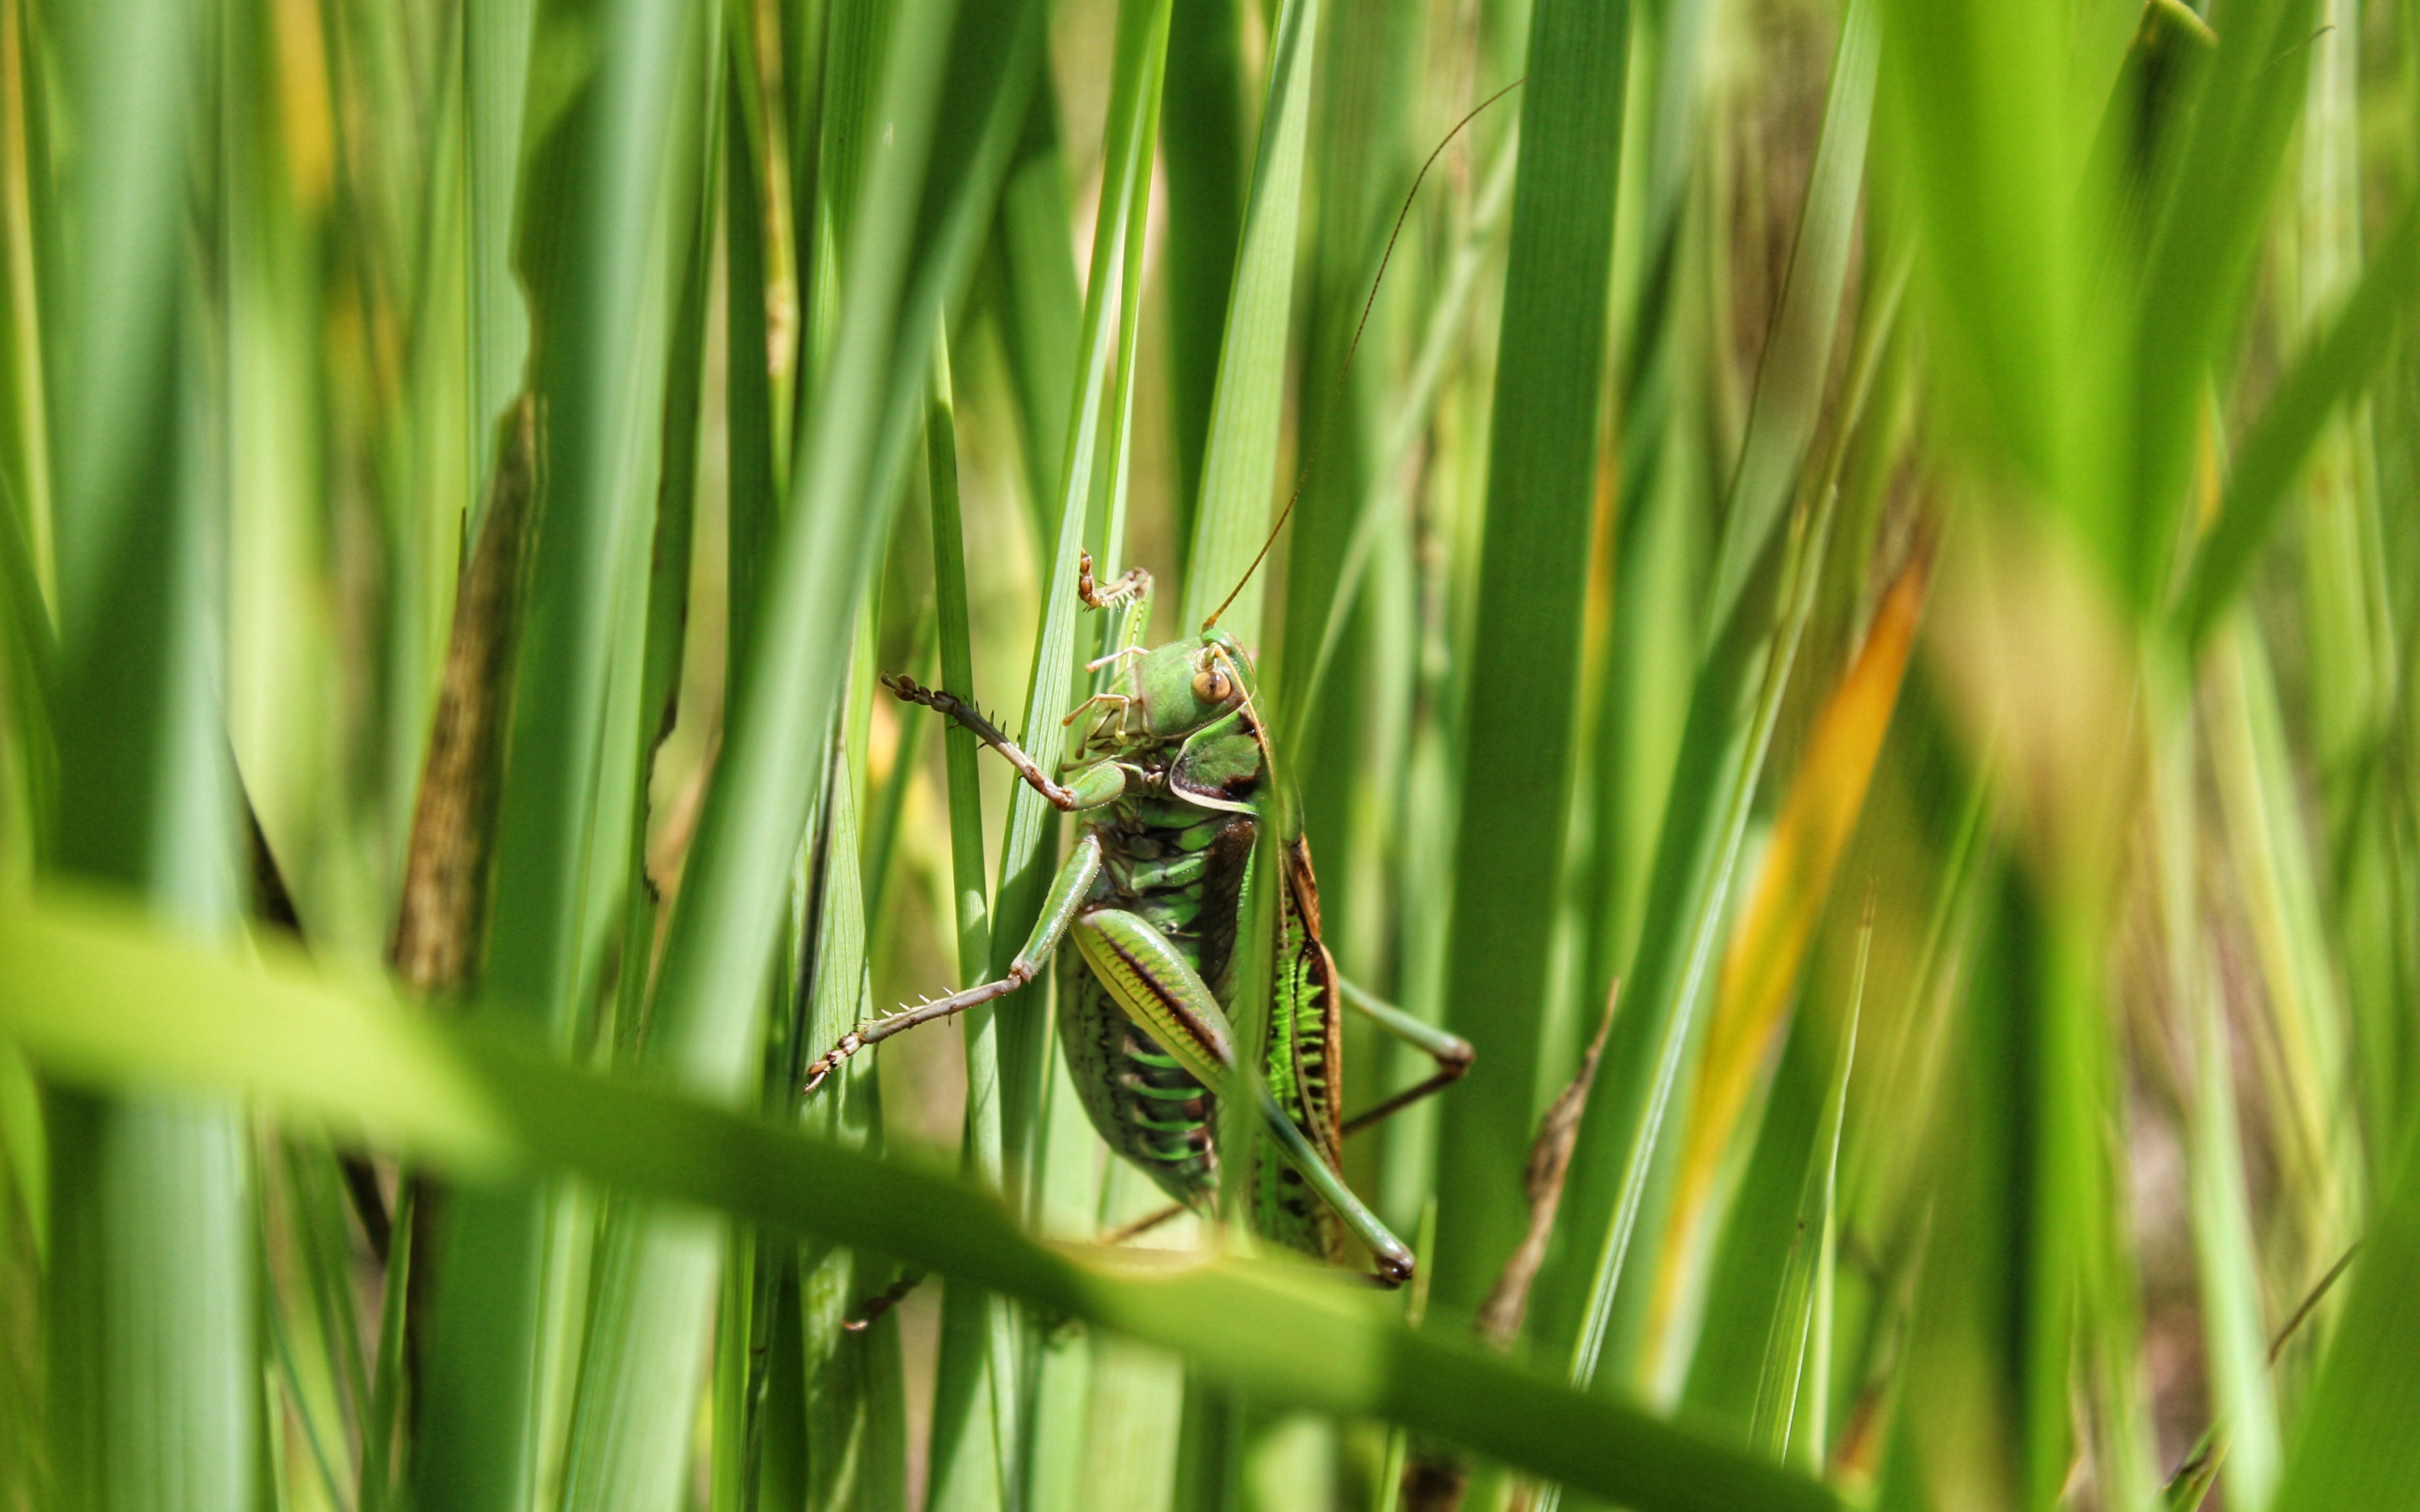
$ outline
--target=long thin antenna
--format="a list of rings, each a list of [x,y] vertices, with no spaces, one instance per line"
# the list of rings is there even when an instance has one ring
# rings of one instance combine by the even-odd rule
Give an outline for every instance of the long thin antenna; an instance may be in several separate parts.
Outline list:
[[[1507,85],[1472,108],[1443,137],[1421,166],[1406,194],[1392,227],[1357,325],[1343,365],[1340,368],[1329,411],[1343,395],[1344,386],[1374,305],[1375,298],[1408,213],[1428,172],[1446,149],[1470,122],[1528,80],[1526,75]],[[1203,631],[1213,628],[1263,563],[1299,500],[1321,453],[1316,440],[1299,473],[1295,486],[1255,557],[1226,597],[1202,624]]]

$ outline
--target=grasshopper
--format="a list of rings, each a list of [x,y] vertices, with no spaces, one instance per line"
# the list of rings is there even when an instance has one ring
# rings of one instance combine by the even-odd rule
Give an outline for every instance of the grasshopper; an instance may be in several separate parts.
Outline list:
[[[1184,1208],[1210,1211],[1219,1192],[1218,1096],[1250,1096],[1280,1159],[1255,1161],[1249,1221],[1260,1235],[1335,1264],[1346,1260],[1348,1235],[1371,1252],[1379,1281],[1398,1285],[1414,1273],[1414,1255],[1352,1192],[1342,1175],[1342,1138],[1458,1079],[1473,1061],[1473,1047],[1345,982],[1323,942],[1317,887],[1295,795],[1275,779],[1249,656],[1212,618],[1197,636],[1145,649],[1152,579],[1140,568],[1096,586],[1089,554],[1079,560],[1078,593],[1087,609],[1127,608],[1119,649],[1094,666],[1113,665],[1112,688],[1082,702],[1064,721],[1078,729],[1055,779],[965,699],[893,674],[882,680],[894,696],[955,719],[1057,808],[1080,816],[1080,834],[1051,885],[1040,919],[1003,977],[861,1024],[807,1069],[809,1091],[851,1056],[895,1034],[996,999],[1028,984],[1059,953],[1058,1028],[1073,1082],[1099,1135]],[[1278,923],[1265,1055],[1247,1068],[1233,1022],[1242,905],[1252,886],[1259,825],[1279,824]],[[1342,1009],[1359,1011],[1435,1060],[1434,1075],[1350,1120],[1342,1119]]]

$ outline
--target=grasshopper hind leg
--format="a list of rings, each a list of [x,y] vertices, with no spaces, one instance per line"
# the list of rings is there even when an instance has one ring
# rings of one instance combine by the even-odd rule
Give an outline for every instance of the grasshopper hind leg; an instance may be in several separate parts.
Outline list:
[[[1384,1032],[1430,1055],[1437,1070],[1428,1078],[1346,1119],[1340,1134],[1348,1136],[1373,1125],[1460,1080],[1475,1060],[1475,1049],[1467,1041],[1431,1025],[1377,997],[1340,976],[1336,980],[1342,1004],[1371,1020]]]

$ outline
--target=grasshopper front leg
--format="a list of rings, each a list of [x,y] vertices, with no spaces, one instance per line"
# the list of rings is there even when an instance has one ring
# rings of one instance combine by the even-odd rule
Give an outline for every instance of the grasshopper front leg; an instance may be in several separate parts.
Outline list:
[[[804,1092],[813,1092],[832,1072],[859,1051],[917,1026],[945,1018],[1007,995],[1032,982],[1065,933],[1101,873],[1101,847],[1097,836],[1083,834],[1054,878],[1041,918],[1003,977],[939,999],[913,1005],[859,1026],[808,1067]]]
[[[1094,908],[1075,919],[1071,937],[1092,969],[1119,1005],[1195,1078],[1215,1090],[1254,1097],[1264,1128],[1287,1161],[1373,1255],[1381,1277],[1397,1284],[1411,1277],[1416,1264],[1411,1251],[1369,1211],[1278,1104],[1264,1083],[1240,1089],[1233,1031],[1216,995],[1174,944],[1140,916],[1116,908]]]
[[[1005,758],[1026,782],[1062,811],[1078,811],[1103,807],[1124,795],[1127,786],[1128,769],[1115,762],[1102,762],[1076,772],[1070,784],[1063,785],[1051,779],[1035,762],[970,702],[944,690],[924,687],[905,674],[883,674],[879,680],[899,699],[933,709],[952,719]]]

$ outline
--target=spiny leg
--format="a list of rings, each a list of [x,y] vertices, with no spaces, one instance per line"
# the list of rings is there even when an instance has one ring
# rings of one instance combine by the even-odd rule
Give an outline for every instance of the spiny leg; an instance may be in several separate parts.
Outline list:
[[[1371,1212],[1278,1104],[1264,1082],[1239,1089],[1233,1031],[1215,995],[1177,948],[1145,918],[1117,908],[1096,908],[1076,919],[1070,936],[1113,999],[1193,1076],[1214,1090],[1233,1088],[1256,1100],[1264,1128],[1286,1160],[1373,1254],[1382,1277],[1396,1284],[1409,1278],[1416,1265],[1411,1251]]]
[[[1369,1018],[1384,1032],[1430,1055],[1438,1068],[1434,1075],[1343,1122],[1342,1134],[1348,1136],[1378,1122],[1461,1079],[1475,1059],[1475,1049],[1468,1041],[1427,1023],[1378,998],[1340,976],[1336,980],[1344,1005]]]
[[[1101,846],[1096,835],[1083,834],[1055,877],[1035,928],[1003,977],[939,999],[913,1005],[859,1026],[808,1067],[804,1092],[812,1093],[840,1065],[862,1049],[911,1028],[999,998],[1032,981],[1067,930],[1101,872]]]
[[[1061,810],[1076,811],[1101,807],[1125,795],[1127,769],[1108,761],[1078,771],[1071,785],[1063,785],[1051,779],[1039,765],[969,702],[944,690],[924,687],[905,674],[884,674],[879,680],[901,700],[928,707],[953,719],[1007,760],[1025,781]]]

